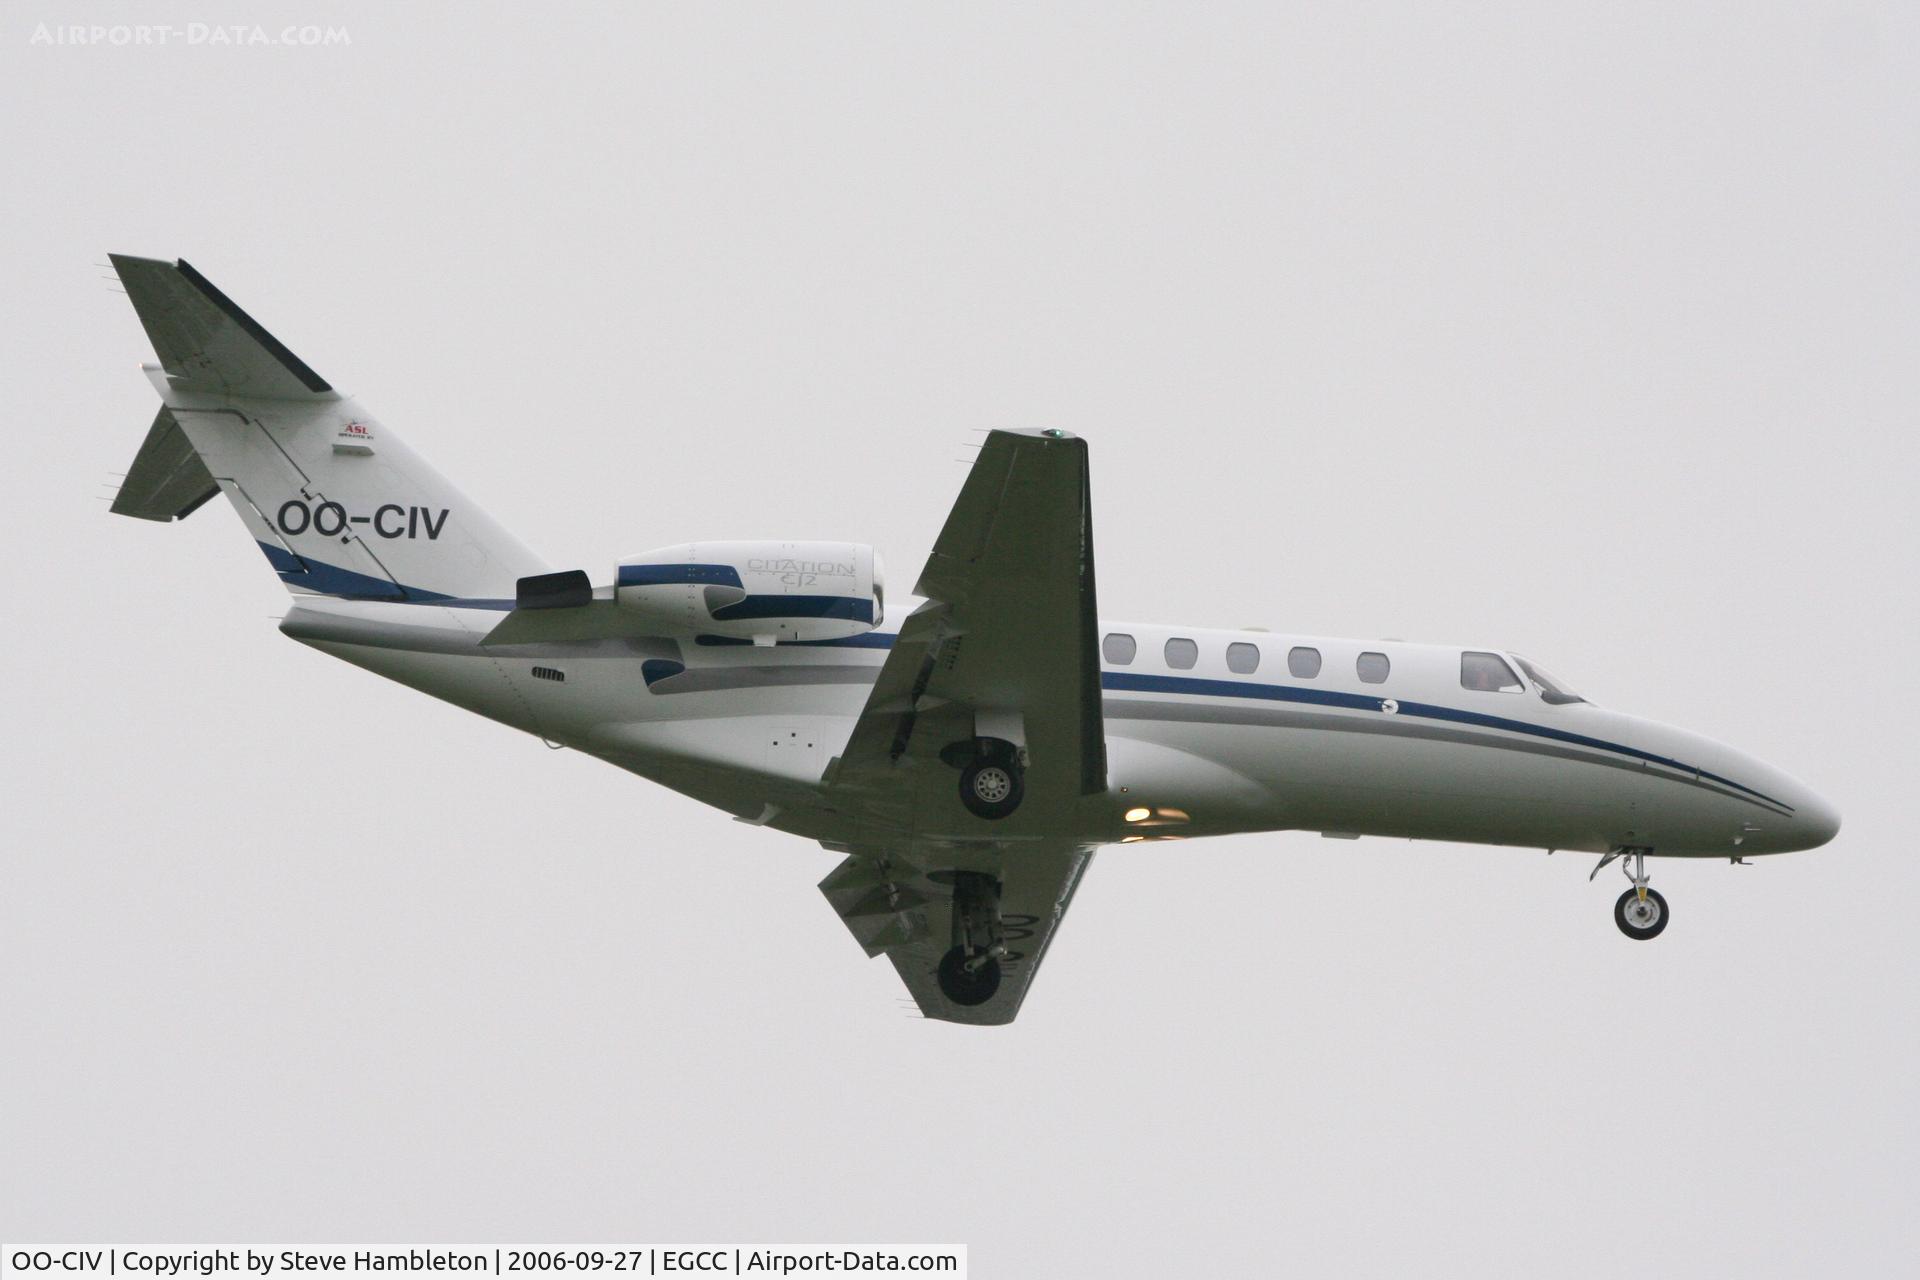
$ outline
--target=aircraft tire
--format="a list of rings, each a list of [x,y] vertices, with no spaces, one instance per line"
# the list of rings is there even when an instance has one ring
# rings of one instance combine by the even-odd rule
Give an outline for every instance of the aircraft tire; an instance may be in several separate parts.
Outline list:
[[[1024,794],[1023,773],[1016,762],[1004,754],[979,756],[962,769],[959,783],[960,799],[969,811],[982,819],[995,820],[1007,817],[1019,807]]]
[[[1667,902],[1658,891],[1650,888],[1646,890],[1646,904],[1639,904],[1637,890],[1629,889],[1617,900],[1614,912],[1616,924],[1624,935],[1636,940],[1651,940],[1664,930],[1670,918]]]
[[[970,1007],[980,1005],[991,999],[999,987],[1001,976],[999,961],[989,958],[970,973],[966,967],[967,954],[964,948],[955,946],[946,953],[939,965],[938,982],[942,992],[953,1004]]]

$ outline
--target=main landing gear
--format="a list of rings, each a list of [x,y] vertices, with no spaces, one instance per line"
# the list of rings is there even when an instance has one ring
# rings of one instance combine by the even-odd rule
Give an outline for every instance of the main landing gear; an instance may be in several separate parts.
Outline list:
[[[1623,872],[1632,885],[1617,901],[1614,910],[1615,923],[1627,937],[1637,940],[1649,940],[1659,935],[1667,925],[1670,914],[1665,897],[1648,886],[1649,875],[1645,867],[1646,849],[1619,849],[1606,854],[1590,875],[1590,880],[1610,862],[1621,858]]]
[[[961,766],[959,789],[962,804],[976,816],[990,820],[1005,818],[1018,808],[1024,793],[1023,771],[1019,751],[1012,743],[992,738],[981,738],[974,741],[972,755]]]
[[[982,872],[953,872],[953,944],[938,966],[938,983],[943,994],[955,1004],[970,1007],[985,1003],[997,992],[1001,978],[1001,961],[1007,957],[1000,917],[1000,884],[995,878]]]

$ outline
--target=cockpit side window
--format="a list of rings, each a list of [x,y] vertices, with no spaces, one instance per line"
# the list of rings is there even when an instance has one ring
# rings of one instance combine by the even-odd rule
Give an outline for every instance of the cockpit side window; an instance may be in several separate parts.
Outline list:
[[[1499,655],[1489,652],[1466,651],[1461,654],[1460,680],[1463,688],[1474,691],[1524,693],[1524,686],[1520,679]]]
[[[1585,698],[1575,693],[1536,664],[1515,653],[1514,659],[1530,679],[1539,687],[1542,700],[1550,704],[1557,705],[1586,702]]]

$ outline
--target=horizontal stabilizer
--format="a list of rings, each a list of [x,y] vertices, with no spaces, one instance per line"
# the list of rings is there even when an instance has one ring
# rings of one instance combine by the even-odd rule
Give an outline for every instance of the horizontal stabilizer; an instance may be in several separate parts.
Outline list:
[[[216,394],[281,399],[335,399],[331,386],[184,260],[175,263],[114,254],[109,257],[167,374],[179,388]]]
[[[164,407],[158,413],[110,508],[113,513],[162,522],[182,519],[219,492],[217,484],[168,409]]]

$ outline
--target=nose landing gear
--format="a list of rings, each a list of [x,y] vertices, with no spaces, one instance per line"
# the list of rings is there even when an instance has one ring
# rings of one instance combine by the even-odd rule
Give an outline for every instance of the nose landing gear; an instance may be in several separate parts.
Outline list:
[[[1623,871],[1632,885],[1617,901],[1614,910],[1615,923],[1624,935],[1635,940],[1649,940],[1659,935],[1667,925],[1671,914],[1664,896],[1649,887],[1649,875],[1645,867],[1646,849],[1619,849],[1605,855],[1590,875],[1590,880],[1610,862],[1621,858]]]
[[[1657,936],[1663,931],[1669,918],[1666,900],[1658,891],[1643,886],[1625,891],[1617,901],[1614,911],[1616,924],[1626,936],[1638,940],[1647,940]]]

